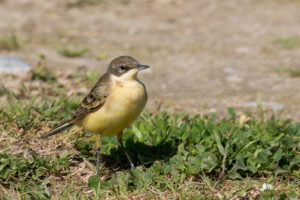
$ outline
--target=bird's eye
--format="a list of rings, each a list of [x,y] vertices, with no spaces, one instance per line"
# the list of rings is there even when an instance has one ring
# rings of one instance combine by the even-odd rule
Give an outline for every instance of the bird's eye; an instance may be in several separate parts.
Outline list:
[[[121,65],[120,68],[121,70],[125,71],[126,70],[126,66]]]

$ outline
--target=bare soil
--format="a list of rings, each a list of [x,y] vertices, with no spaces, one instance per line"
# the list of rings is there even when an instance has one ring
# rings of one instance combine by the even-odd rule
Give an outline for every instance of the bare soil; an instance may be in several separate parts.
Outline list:
[[[288,68],[300,69],[300,47],[287,48],[274,44],[274,39],[281,37],[294,37],[300,36],[300,3],[296,0],[194,0],[186,1],[164,0],[148,0],[142,1],[124,0],[110,1],[106,0],[92,1],[98,3],[90,4],[88,0],[53,0],[49,1],[31,0],[0,0],[0,35],[6,35],[14,32],[22,44],[22,49],[13,51],[0,50],[0,54],[20,56],[33,67],[37,64],[40,54],[45,54],[47,61],[47,66],[60,74],[71,73],[80,73],[76,69],[83,66],[90,72],[96,72],[100,74],[104,72],[110,60],[119,55],[131,55],[144,64],[150,65],[151,69],[141,74],[140,78],[146,85],[149,95],[148,109],[154,109],[162,101],[162,109],[168,109],[177,111],[184,110],[196,113],[204,113],[215,112],[220,115],[225,115],[227,107],[234,107],[240,110],[248,110],[257,111],[255,102],[260,98],[265,109],[271,109],[276,112],[282,112],[282,116],[291,118],[296,121],[300,119],[300,77],[294,78],[285,73],[278,73],[283,69]],[[57,50],[64,47],[75,48],[88,48],[90,53],[78,58],[68,58],[58,54]],[[18,87],[22,79],[14,79],[9,82],[3,76],[1,82],[9,88]],[[95,58],[98,54],[107,54],[106,58],[100,61]],[[74,86],[69,90],[76,90],[81,89]]]

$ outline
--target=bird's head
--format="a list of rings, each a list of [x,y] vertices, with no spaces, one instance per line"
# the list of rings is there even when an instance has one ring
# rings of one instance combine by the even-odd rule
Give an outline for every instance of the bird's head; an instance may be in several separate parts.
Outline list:
[[[149,66],[140,64],[138,61],[133,58],[129,56],[120,56],[111,61],[108,68],[108,73],[109,73],[117,77],[124,79],[135,79],[137,78],[137,74],[140,70],[149,68]]]

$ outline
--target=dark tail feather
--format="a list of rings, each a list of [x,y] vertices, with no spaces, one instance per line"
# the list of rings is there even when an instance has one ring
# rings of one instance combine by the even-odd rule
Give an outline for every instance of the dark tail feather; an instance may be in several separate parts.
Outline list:
[[[41,138],[45,139],[46,138],[61,132],[72,127],[74,125],[73,120],[69,120],[71,121],[68,121],[60,125],[45,133]]]

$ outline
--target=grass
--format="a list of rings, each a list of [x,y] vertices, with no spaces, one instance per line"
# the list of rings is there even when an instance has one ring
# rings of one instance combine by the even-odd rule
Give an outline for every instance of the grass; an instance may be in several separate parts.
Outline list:
[[[100,61],[107,59],[108,56],[106,52],[102,52],[104,53],[99,53],[95,58]]]
[[[89,52],[89,50],[85,48],[83,49],[75,49],[63,48],[61,49],[57,52],[60,52],[58,53],[66,57],[74,58],[75,57],[80,57]]]
[[[97,82],[99,78],[99,74],[95,72],[91,72],[91,73],[86,72],[81,74],[80,74],[76,77],[78,78],[81,80],[81,84],[82,82],[85,86],[86,84],[88,88],[92,88],[96,82]]]
[[[290,77],[295,78],[300,77],[300,70],[298,69],[289,68],[285,68],[283,69],[278,71],[279,74],[282,74],[287,73]]]
[[[300,47],[300,38],[299,36],[295,36],[293,37],[280,37],[276,38],[272,41],[273,43],[282,47],[288,49],[299,47]]]
[[[288,69],[288,72],[291,77],[300,77],[300,70],[294,69]]]
[[[47,68],[46,63],[46,59],[45,55],[41,54],[37,66],[32,70],[31,71],[31,79],[34,80],[50,81],[54,81],[56,80],[56,76]]]
[[[17,50],[21,48],[21,46],[17,37],[13,32],[12,34],[5,36],[0,37],[0,49],[9,50],[7,51],[13,50]]]
[[[230,109],[231,119],[216,120],[216,115],[205,116],[180,114],[175,115],[164,112],[154,115],[150,113],[144,113],[135,123],[132,128],[125,131],[124,139],[126,147],[139,167],[131,174],[125,158],[114,137],[104,138],[102,152],[104,159],[102,169],[104,180],[100,180],[94,176],[90,176],[88,185],[94,192],[90,194],[82,192],[75,194],[81,198],[109,198],[127,196],[133,197],[141,193],[143,198],[153,198],[160,195],[166,198],[184,198],[188,199],[230,197],[223,184],[227,182],[235,183],[244,180],[256,182],[258,189],[265,182],[275,185],[279,183],[289,185],[276,190],[259,192],[259,196],[266,199],[270,197],[293,196],[299,192],[300,161],[299,152],[300,124],[274,118],[263,121],[245,116],[235,116],[234,110]],[[0,155],[1,183],[2,187],[14,190],[25,199],[30,198],[37,199],[55,196],[51,189],[51,185],[47,183],[48,177],[61,177],[63,173],[70,174],[70,163],[76,160],[88,159],[91,163],[95,161],[92,152],[94,141],[84,137],[77,140],[74,147],[80,154],[76,155],[69,152],[60,157],[42,156],[36,153],[31,153],[30,159],[25,159],[22,153],[16,155],[2,151]],[[50,119],[61,120],[70,116],[73,105],[62,98],[56,102],[49,103],[45,100],[37,105],[37,99],[33,99],[29,104],[24,105],[17,99],[0,111],[2,128],[15,127],[11,134],[20,129],[28,131],[37,129]],[[75,183],[67,192],[65,187],[59,194],[69,196],[74,195]],[[30,108],[34,107],[42,113],[40,117]],[[249,191],[245,190],[241,196],[250,196]],[[221,189],[226,190],[220,193]],[[34,194],[29,193],[34,190]]]
[[[214,114],[208,115],[191,115],[184,113],[172,114],[165,112],[152,113],[146,112],[137,119],[131,129],[126,129],[124,133],[123,142],[137,167],[135,171],[131,172],[129,165],[115,137],[104,137],[102,141],[101,180],[95,176],[94,136],[74,128],[64,133],[46,140],[39,139],[39,135],[64,120],[70,118],[80,99],[76,96],[67,97],[64,91],[56,93],[52,96],[41,95],[29,98],[19,96],[6,90],[7,103],[0,108],[0,180],[0,199],[159,199],[299,199],[300,189],[300,123],[294,123],[289,120],[280,119],[275,116],[266,119],[263,114],[257,119],[248,114],[237,115],[233,108],[227,109],[231,117],[221,119]],[[41,82],[40,87],[44,87],[45,80],[36,78],[31,81]],[[269,190],[263,187],[269,183]],[[86,80],[94,79],[87,75]]]
[[[103,0],[74,0],[76,1],[69,2],[67,3],[67,7],[80,7],[90,5],[95,5],[99,4],[103,2]]]

